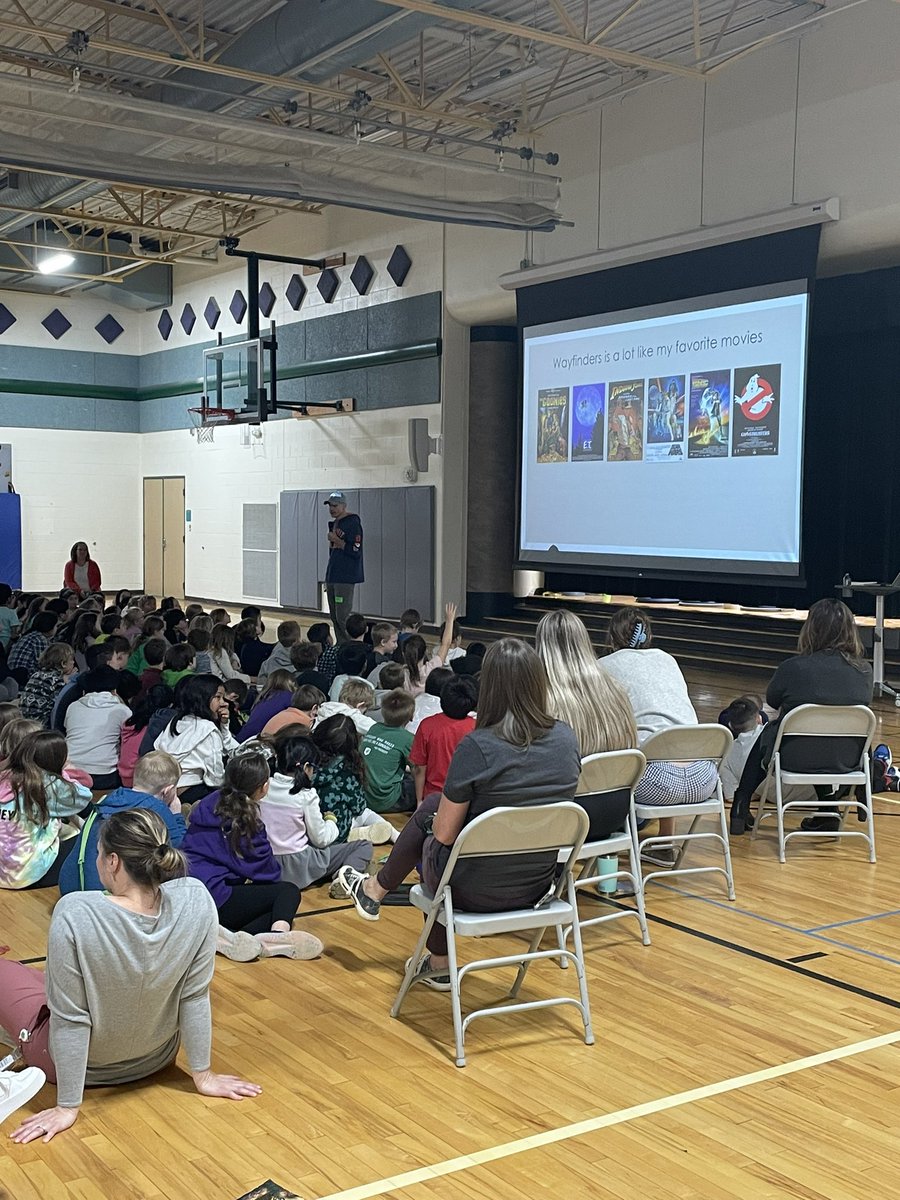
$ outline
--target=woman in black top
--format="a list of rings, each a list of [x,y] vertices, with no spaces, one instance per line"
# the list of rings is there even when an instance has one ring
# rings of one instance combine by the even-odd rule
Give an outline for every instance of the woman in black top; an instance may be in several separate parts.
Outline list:
[[[338,874],[363,919],[376,920],[383,897],[395,890],[420,861],[423,883],[429,892],[436,890],[454,842],[467,822],[495,807],[573,800],[581,768],[578,743],[571,728],[548,713],[548,675],[536,652],[518,638],[505,638],[491,645],[484,658],[475,729],[460,741],[452,758],[442,794],[425,798],[401,833],[386,863],[374,877],[345,865]],[[533,856],[464,863],[454,870],[453,895],[461,909],[473,912],[491,912],[531,906],[544,896],[555,879],[556,858],[555,853],[538,863]],[[428,953],[417,966],[416,978],[439,990],[449,990],[446,928],[436,921],[427,940]]]
[[[863,659],[863,650],[853,615],[844,603],[836,599],[822,599],[812,606],[800,633],[797,654],[780,665],[767,688],[766,703],[780,712],[778,718],[764,727],[748,756],[731,810],[730,831],[732,835],[741,834],[752,825],[750,806],[752,795],[765,777],[781,718],[789,711],[804,704],[835,705],[870,705],[873,693],[872,667]],[[808,830],[835,828],[840,818],[832,808],[804,820],[801,827]],[[821,798],[832,789],[817,790]]]

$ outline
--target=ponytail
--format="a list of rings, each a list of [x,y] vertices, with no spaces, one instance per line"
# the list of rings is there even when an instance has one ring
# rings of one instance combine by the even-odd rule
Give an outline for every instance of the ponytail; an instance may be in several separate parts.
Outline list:
[[[101,822],[98,845],[105,855],[116,853],[131,879],[139,885],[157,889],[165,882],[188,875],[188,862],[186,856],[170,844],[165,824],[157,814],[147,809],[134,809],[113,813]]]
[[[411,684],[416,686],[422,683],[421,666],[426,656],[426,644],[423,638],[417,634],[413,634],[404,641],[401,650],[403,664],[406,670]]]
[[[294,795],[312,786],[304,768],[308,765],[317,766],[321,759],[321,755],[317,746],[307,734],[285,734],[278,738],[276,745],[276,770],[281,774],[292,777],[294,782],[289,794]]]
[[[259,814],[258,804],[252,798],[270,778],[268,759],[261,751],[234,756],[227,764],[215,812],[222,822],[223,832],[227,836],[232,852],[243,858],[242,851],[263,827]]]

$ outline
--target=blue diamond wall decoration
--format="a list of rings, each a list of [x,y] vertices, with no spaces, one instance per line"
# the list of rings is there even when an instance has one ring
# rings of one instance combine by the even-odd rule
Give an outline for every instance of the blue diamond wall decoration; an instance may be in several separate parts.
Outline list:
[[[330,304],[334,299],[340,285],[340,281],[336,272],[332,268],[328,268],[321,273],[317,284],[317,288],[326,304]]]
[[[391,278],[398,287],[402,286],[412,265],[412,261],[402,245],[396,245],[386,268]]]
[[[167,341],[173,329],[173,320],[168,309],[164,309],[161,314],[157,326],[158,330],[163,340]]]
[[[229,310],[235,322],[241,325],[247,310],[247,303],[241,291],[236,289],[229,306]]]
[[[16,318],[6,306],[0,303],[0,334],[4,333],[16,322]]]
[[[180,317],[180,323],[185,333],[189,335],[192,331],[196,322],[196,314],[190,304],[185,304]]]
[[[59,310],[55,308],[45,317],[41,323],[54,339],[58,340],[64,336],[71,328],[71,323]]]
[[[264,317],[269,318],[273,309],[276,298],[275,292],[268,282],[264,282],[259,291],[258,300],[259,308]]]
[[[206,304],[204,311],[204,317],[208,326],[211,330],[215,329],[221,315],[221,311],[214,297],[210,296]]]
[[[105,342],[110,345],[120,337],[125,330],[121,325],[111,314],[107,314],[95,327],[96,332],[98,332]]]
[[[307,294],[307,288],[299,275],[295,273],[291,277],[285,294],[289,304],[294,312],[299,310]]]
[[[374,271],[369,262],[365,256],[359,256],[351,272],[350,279],[359,295],[365,295],[374,277]]]

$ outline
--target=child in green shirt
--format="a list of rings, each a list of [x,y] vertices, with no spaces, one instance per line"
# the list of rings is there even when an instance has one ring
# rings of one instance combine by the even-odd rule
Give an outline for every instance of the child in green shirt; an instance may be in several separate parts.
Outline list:
[[[376,812],[411,811],[414,806],[414,792],[411,779],[406,771],[414,737],[405,727],[412,718],[415,705],[413,698],[405,690],[397,689],[387,693],[382,700],[381,709],[382,721],[374,725],[361,739],[360,747],[366,766],[367,780],[365,790],[367,806]],[[405,780],[409,782],[404,789]]]

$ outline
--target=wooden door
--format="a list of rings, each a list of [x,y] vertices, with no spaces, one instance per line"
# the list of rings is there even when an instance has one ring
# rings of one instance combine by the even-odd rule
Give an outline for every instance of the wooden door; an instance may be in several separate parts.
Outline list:
[[[164,593],[163,580],[163,480],[158,478],[145,478],[143,482],[143,585],[145,593],[156,596],[158,600]]]
[[[143,511],[144,551],[144,591],[159,598],[170,594],[180,600],[184,597],[185,552],[184,529],[184,478],[180,477],[144,478]]]

